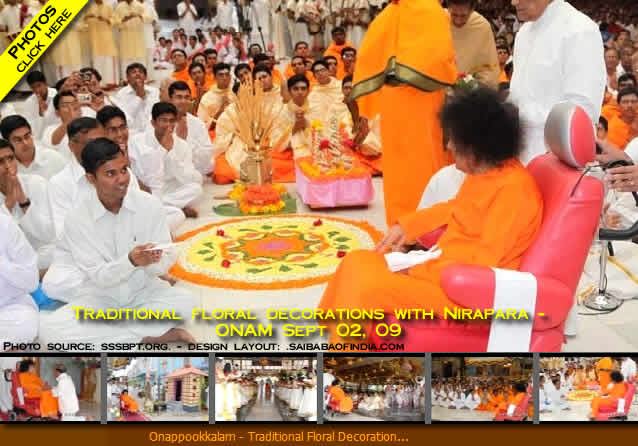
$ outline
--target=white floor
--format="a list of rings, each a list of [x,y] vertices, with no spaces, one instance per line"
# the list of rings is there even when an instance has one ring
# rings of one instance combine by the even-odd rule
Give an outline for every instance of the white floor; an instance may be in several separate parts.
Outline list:
[[[494,413],[490,411],[479,411],[464,409],[456,410],[458,409],[451,409],[438,406],[432,406],[432,421],[493,421]]]
[[[555,412],[540,412],[540,422],[547,421],[589,421],[588,417],[591,412],[590,401],[569,401],[568,403],[570,410],[563,410]],[[628,421],[638,421],[638,404],[632,404],[629,414]]]

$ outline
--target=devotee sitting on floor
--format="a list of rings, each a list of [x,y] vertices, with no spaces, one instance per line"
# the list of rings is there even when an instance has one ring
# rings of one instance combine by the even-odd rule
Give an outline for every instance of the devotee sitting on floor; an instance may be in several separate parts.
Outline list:
[[[207,129],[203,122],[190,112],[192,101],[191,90],[186,84],[180,81],[175,81],[168,88],[168,98],[166,102],[171,102],[176,108],[178,113],[175,131],[177,136],[184,140],[192,151],[192,159],[195,167],[203,176],[210,175],[213,171],[214,167],[213,148]]]
[[[79,409],[79,403],[75,386],[70,376],[66,373],[67,371],[66,367],[62,364],[57,364],[54,368],[54,374],[56,378],[57,384],[53,389],[53,396],[57,397],[59,405],[59,411],[62,415],[64,421],[64,416],[75,416]]]
[[[330,76],[336,79],[337,77],[337,65],[338,67],[337,57],[330,55],[329,56],[325,56],[323,59],[326,63],[328,66],[330,74]]]
[[[0,351],[4,350],[3,342],[19,343],[33,341],[38,333],[38,309],[30,294],[38,288],[38,260],[37,255],[21,230],[12,217],[0,211],[0,256],[7,261],[0,262]]]
[[[214,83],[208,81],[206,77],[204,65],[194,61],[190,66],[188,70],[191,79],[187,83],[190,89],[192,97],[193,98],[189,112],[193,114],[196,114],[202,97],[210,88]]]
[[[303,41],[295,42],[294,48],[294,52],[293,59],[296,57],[300,57],[304,60],[309,57],[309,48],[307,43]],[[294,67],[292,58],[291,63],[287,66],[284,73],[286,78],[287,79],[296,74],[297,74]]]
[[[18,173],[18,164],[12,146],[5,140],[0,140],[0,211],[13,217],[24,233],[27,239],[38,255],[38,265],[41,278],[50,265],[52,260],[55,237],[51,208],[48,197],[47,188],[47,182],[42,176]]]
[[[68,142],[66,129],[69,123],[75,119],[81,116],[79,104],[74,94],[70,91],[66,90],[61,92],[56,95],[53,101],[55,112],[58,122],[49,126],[44,132],[43,141],[46,145],[55,150],[64,157],[67,162],[72,156],[68,148]]]
[[[176,315],[189,315],[197,300],[186,290],[174,288],[160,278],[175,261],[175,252],[153,248],[157,245],[168,244],[171,238],[164,211],[159,200],[144,192],[129,187],[128,159],[117,144],[106,138],[99,138],[88,143],[82,152],[82,163],[89,181],[95,188],[95,194],[76,205],[66,218],[64,231],[57,248],[66,252],[74,265],[87,276],[87,287],[81,296],[75,297],[74,308],[143,310],[157,312],[174,311]],[[67,305],[41,317],[40,342],[101,342],[108,339],[114,342],[140,342],[151,343],[180,342],[196,342],[191,334],[171,320],[156,321],[152,324],[127,320],[116,322],[117,330],[112,321],[94,321],[90,325],[83,323],[82,316],[76,318],[76,310]]]
[[[350,42],[346,41],[346,33],[344,27],[338,26],[333,28],[331,34],[333,40],[323,54],[323,57],[330,56],[334,56],[337,60],[337,79],[342,79],[346,75],[343,61],[341,56],[343,48],[349,47],[353,48],[356,46]]]
[[[237,85],[241,83],[249,81],[252,73],[252,70],[249,64],[245,63],[241,63],[236,65],[233,71],[234,73],[236,84]]]
[[[356,64],[356,58],[357,52],[355,48],[347,46],[341,50],[341,59],[343,63],[343,77],[337,79],[341,79],[348,75],[354,75],[355,68]]]
[[[135,413],[139,411],[139,406],[137,402],[133,398],[128,395],[128,390],[124,389],[121,393],[120,396],[121,408],[126,411],[131,413]]]
[[[172,63],[173,61],[174,70],[171,76],[173,79],[188,82],[190,78],[188,71],[188,60],[186,52],[183,50],[178,48],[172,49],[171,57]]]
[[[152,184],[147,184],[153,195],[157,196],[166,206],[181,209],[186,217],[191,218],[197,217],[198,213],[193,204],[202,195],[202,176],[194,167],[192,159],[193,149],[181,138],[175,135],[175,127],[178,113],[176,107],[170,103],[159,102],[153,106],[151,122],[152,126],[142,134],[136,136],[135,141],[138,147],[146,147],[152,149],[140,154],[136,161],[144,171],[153,172],[155,180]]]
[[[312,66],[312,73],[317,82],[308,96],[308,101],[312,104],[326,109],[330,108],[333,104],[343,101],[343,94],[341,90],[340,82],[336,79],[330,76],[329,68],[326,62],[322,60],[317,60]]]
[[[472,75],[480,82],[491,87],[496,87],[499,74],[499,66],[494,37],[491,27],[487,20],[475,10],[477,0],[448,0],[448,11],[451,21],[451,30],[456,56],[456,64],[459,72]]]
[[[36,373],[35,363],[29,359],[21,362],[19,368],[19,379],[20,385],[24,390],[24,397],[30,399],[39,399],[40,415],[43,418],[58,418],[58,399],[53,396],[51,388],[48,383],[42,381]]]
[[[206,59],[206,63],[205,65],[206,69],[206,73],[207,79],[209,78],[214,85],[215,79],[213,68],[217,61],[217,51],[212,48],[208,48],[203,53]]]
[[[112,100],[119,108],[123,110],[130,125],[130,132],[135,133],[143,132],[147,128],[152,107],[159,99],[159,91],[156,87],[146,86],[147,72],[145,66],[139,63],[133,63],[126,67],[126,74],[128,85],[120,90]]]
[[[613,117],[619,117],[621,113],[621,109],[618,103],[617,99],[610,95],[608,101],[604,104],[602,108],[601,115],[606,118],[608,122],[612,120]],[[619,91],[627,89],[636,89],[637,85],[636,78],[632,73],[625,73],[618,78]]]
[[[208,129],[209,134],[211,141],[214,141],[216,134],[216,129],[217,121],[230,103],[230,95],[232,92],[230,88],[231,82],[231,69],[229,65],[224,63],[219,63],[214,66],[214,71],[216,83],[201,99],[198,110],[198,116]]]
[[[448,148],[455,156],[457,167],[468,174],[456,198],[407,215],[396,221],[374,251],[355,251],[346,255],[329,284],[319,305],[320,309],[375,307],[390,312],[397,308],[423,307],[433,310],[435,315],[442,316],[446,309],[454,310],[458,306],[447,297],[440,287],[440,275],[443,268],[453,264],[470,264],[517,270],[522,256],[533,241],[542,221],[542,198],[534,179],[517,159],[522,147],[521,125],[516,108],[512,104],[500,102],[497,93],[485,88],[480,88],[450,99],[441,112],[441,124],[449,136]],[[439,257],[408,269],[406,274],[394,273],[389,270],[383,254],[388,251],[399,251],[422,235],[443,227],[447,228],[437,243],[442,252]],[[331,340],[339,339],[333,329]]]
[[[276,67],[276,63],[275,58],[273,53],[262,53],[257,55],[253,59],[253,68],[259,65],[266,65],[271,71],[274,86],[281,87],[281,85],[285,80],[280,71]]]
[[[353,403],[351,397],[346,394],[340,386],[340,381],[336,379],[328,389],[329,394],[331,399],[327,406],[335,412],[344,413],[350,413],[353,408]]]
[[[241,165],[247,156],[244,150],[244,144],[238,136],[238,130],[235,126],[235,120],[236,109],[232,103],[219,118],[214,145],[215,157],[215,182],[219,184],[226,184],[232,182],[239,177]],[[276,127],[272,137],[273,150],[271,152],[273,175],[273,182],[293,182],[295,178],[292,152],[286,150],[286,125],[283,121],[276,123]],[[264,100],[265,106],[279,109],[284,107],[280,94],[272,83],[272,78],[269,68],[263,64],[254,68],[253,76],[261,83],[264,93]],[[282,145],[276,146],[281,141]]]
[[[601,384],[601,395],[596,396],[591,403],[591,407],[592,411],[590,415],[590,419],[595,419],[598,415],[601,407],[608,406],[612,406],[613,407],[617,405],[617,399],[624,397],[626,390],[626,386],[623,375],[618,371],[612,371],[610,374],[610,378],[611,382],[604,392]],[[631,404],[630,400],[625,402],[624,404]]]
[[[616,147],[620,149],[624,149],[630,141],[638,136],[638,126],[634,123],[638,118],[636,111],[638,104],[638,90],[629,88],[618,92],[617,101],[620,108],[618,115],[612,117],[609,121],[608,141]]]
[[[498,78],[499,85],[502,83],[509,83],[511,79],[510,80],[510,75],[507,74],[506,70],[506,66],[511,56],[510,48],[506,45],[501,45],[497,47],[497,54],[499,63],[500,71],[499,80]]]
[[[44,131],[47,127],[55,122],[55,110],[53,106],[53,99],[57,93],[55,89],[48,86],[46,76],[40,71],[31,71],[26,75],[26,80],[33,93],[23,104],[24,115],[28,121],[32,124],[34,137],[38,140],[43,136]]]
[[[64,157],[55,151],[44,146],[36,147],[30,125],[25,118],[19,115],[12,115],[4,118],[0,124],[0,132],[3,138],[9,142],[19,163],[18,170],[20,173],[27,174],[38,175],[47,180],[63,169],[65,165],[65,161]]]

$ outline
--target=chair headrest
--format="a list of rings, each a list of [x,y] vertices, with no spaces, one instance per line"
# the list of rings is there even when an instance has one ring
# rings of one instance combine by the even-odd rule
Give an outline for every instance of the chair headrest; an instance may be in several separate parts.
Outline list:
[[[547,119],[544,130],[546,147],[564,163],[575,168],[583,168],[589,162],[594,161],[596,150],[594,128],[591,120],[583,108],[570,102],[560,102],[553,107]]]

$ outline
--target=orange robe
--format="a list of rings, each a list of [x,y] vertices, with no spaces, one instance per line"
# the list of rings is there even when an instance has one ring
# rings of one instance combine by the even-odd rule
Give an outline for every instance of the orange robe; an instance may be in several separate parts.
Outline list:
[[[273,85],[280,85],[283,81],[284,79],[281,73],[278,69],[274,68],[273,67],[272,74]]]
[[[456,82],[455,55],[448,16],[437,0],[420,0],[390,3],[371,23],[364,37],[359,53],[354,75],[352,98],[358,101],[362,115],[371,118],[380,112],[383,156],[384,191],[387,224],[393,224],[401,217],[414,211],[432,175],[452,161],[451,154],[444,150],[442,132],[438,115],[444,102],[446,89]],[[393,79],[402,83],[398,86],[390,86],[385,83]],[[388,78],[389,70],[394,71],[394,77]]]
[[[611,382],[610,374],[613,369],[613,363],[610,357],[605,357],[596,362],[596,373],[598,374],[598,378],[600,386],[600,391],[603,395],[609,393],[607,388]]]
[[[507,401],[502,401],[498,406],[496,410],[496,414],[503,412],[507,413],[509,406],[513,404],[513,405],[518,406],[525,396],[527,394],[524,392],[520,392],[514,396],[509,397]]]
[[[512,159],[504,163],[502,167],[492,169],[482,175],[468,175],[455,199],[407,215],[399,221],[408,242],[441,227],[448,226],[437,243],[442,252],[440,257],[408,269],[406,274],[394,273],[389,270],[383,254],[372,251],[356,251],[348,253],[340,265],[327,287],[319,305],[321,309],[350,309],[375,308],[391,313],[398,308],[429,308],[438,316],[444,315],[446,307],[452,310],[459,307],[449,299],[440,286],[441,271],[447,266],[455,264],[471,264],[517,270],[522,256],[534,240],[542,220],[542,199],[535,181],[520,162]],[[331,341],[339,341],[335,331],[331,329]]]
[[[324,52],[323,57],[332,56],[337,59],[337,71],[336,78],[341,81],[346,74],[341,54],[342,50],[347,47],[356,48],[352,43],[347,41],[342,45],[338,45],[333,41],[330,45]]]
[[[631,130],[631,126],[623,121],[619,115],[615,116],[612,116],[612,119],[608,123],[608,133],[607,140],[614,145],[620,149],[625,149],[626,145],[630,142]]]
[[[504,70],[501,70],[498,81],[500,83],[507,83],[511,81]]]
[[[120,398],[124,406],[124,409],[128,411],[129,412],[136,412],[139,410],[139,406],[137,402],[131,397],[127,394],[122,394],[121,393]]]
[[[275,150],[271,151],[272,166],[273,174],[273,181],[279,183],[290,183],[295,182],[295,174],[293,153],[290,148],[281,152]],[[224,152],[215,157],[215,165],[213,175],[213,179],[216,184],[230,184],[237,180],[238,176],[228,162]]]
[[[287,79],[295,75],[295,73],[291,63],[289,63],[286,68],[284,73],[286,78]],[[313,73],[308,71],[307,74],[309,79],[312,78],[314,79]]]
[[[171,75],[173,79],[185,82],[187,82],[191,80],[190,75],[188,70],[188,66],[185,67],[185,68],[180,71],[174,71]]]
[[[189,78],[186,82],[188,85],[190,89],[192,97],[195,98],[197,97],[197,88],[193,80]],[[212,78],[212,83],[211,80],[208,76],[205,79],[204,90],[205,92],[209,90],[211,87],[215,85],[215,80],[216,79]]]
[[[54,418],[58,416],[58,399],[52,395],[51,390],[42,390],[44,383],[37,375],[27,372],[19,373],[19,379],[21,387],[24,389],[26,398],[40,400],[40,409],[41,417]]]
[[[626,391],[626,387],[624,382],[620,383],[615,383],[610,390],[608,395],[602,396],[597,396],[591,401],[592,416],[595,417],[598,415],[601,406],[616,406],[616,402],[611,399],[623,398]],[[625,404],[631,404],[631,401],[626,401]]]
[[[333,398],[338,402],[339,412],[346,413],[350,413],[353,407],[353,403],[352,398],[345,394],[345,392],[338,386],[331,386],[328,391],[332,398]]]
[[[615,117],[620,117],[620,108],[616,101],[612,99],[612,100],[603,106],[601,112],[601,116],[607,119],[608,123]]]

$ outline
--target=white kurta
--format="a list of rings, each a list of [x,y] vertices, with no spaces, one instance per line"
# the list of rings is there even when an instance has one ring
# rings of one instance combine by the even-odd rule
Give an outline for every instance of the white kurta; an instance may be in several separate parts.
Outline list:
[[[0,120],[1,120],[5,117],[17,114],[15,109],[12,103],[6,103],[2,102],[4,103],[0,103]]]
[[[18,226],[10,216],[0,212],[0,351],[3,351],[3,342],[32,342],[38,334],[38,312],[37,307],[33,299],[29,294],[37,289],[39,282],[39,274],[37,264],[37,255]]]
[[[0,412],[7,412],[13,409],[13,400],[11,394],[11,390],[12,386],[11,382],[4,379],[4,373],[6,370],[15,371],[17,363],[21,358],[17,357],[0,357]],[[9,372],[7,372],[7,377],[9,376]]]
[[[52,389],[52,395],[58,398],[59,412],[63,415],[75,415],[79,410],[79,404],[75,387],[71,377],[65,373],[61,373],[56,379],[58,384]]]
[[[186,320],[198,302],[190,292],[170,285],[157,277],[166,273],[175,260],[176,253],[166,249],[160,262],[146,267],[134,267],[128,257],[132,248],[147,243],[164,244],[172,242],[161,201],[142,191],[129,188],[118,213],[114,214],[106,210],[95,193],[88,199],[81,202],[67,215],[64,232],[58,247],[70,254],[76,267],[88,277],[88,292],[74,300],[73,305],[93,309],[144,309],[162,312],[169,309]],[[40,339],[43,343],[54,341],[61,342],[136,342],[147,336],[159,336],[176,326],[179,322],[170,320],[148,322],[128,320],[115,323],[102,321],[88,324],[76,319],[74,310],[68,304],[57,311],[41,316]]]
[[[160,101],[159,96],[159,91],[156,87],[148,86],[144,86],[146,94],[144,98],[140,98],[130,86],[126,86],[119,91],[112,100],[117,106],[123,110],[127,118],[127,123],[131,133],[140,133],[145,131],[150,125],[152,108],[154,104]]]
[[[148,19],[144,21],[144,25],[145,55],[145,62],[144,64],[147,69],[148,79],[152,80],[156,80],[155,70],[153,60],[153,53],[155,42],[154,23],[159,23],[159,17],[155,8],[154,5],[150,4],[147,2],[142,2],[142,5],[145,11],[144,15]]]
[[[188,132],[186,142],[189,147],[192,151],[192,161],[194,166],[202,175],[206,175],[210,173],[214,170],[213,146],[205,124],[198,118],[189,113],[187,113],[186,118]]]
[[[177,9],[179,20],[179,27],[184,29],[187,36],[195,35],[195,31],[197,27],[196,23],[198,16],[197,10],[194,4],[191,3],[188,8],[184,1],[177,4]],[[185,12],[185,14],[182,18],[182,16]]]
[[[249,16],[250,27],[252,28],[250,36],[250,44],[256,43],[262,46],[263,51],[267,51],[269,46],[272,42],[270,19],[270,15],[276,13],[270,9],[269,0],[253,0],[250,5]],[[261,35],[259,31],[259,27],[261,27]]]
[[[55,235],[51,208],[48,197],[46,180],[38,175],[19,174],[18,179],[26,197],[30,200],[31,204],[25,213],[16,202],[12,210],[5,206],[5,197],[0,191],[0,211],[12,216],[24,233],[31,246],[38,252],[38,269],[47,269],[52,261]]]
[[[64,169],[49,181],[48,190],[54,225],[57,240],[62,237],[66,217],[75,205],[93,196],[95,192],[94,186],[88,182],[83,168],[74,156]],[[69,302],[84,292],[84,288],[88,283],[88,279],[84,273],[78,269],[69,253],[56,247],[54,251],[53,261],[43,279],[42,284],[45,293],[53,299],[65,302]],[[129,187],[139,189],[138,181],[133,173],[129,170],[131,177]]]
[[[227,0],[226,3],[222,0],[217,3],[217,22],[219,26],[225,30],[227,30],[232,27],[235,31],[239,31],[239,25],[237,12],[235,7],[233,3]]]
[[[66,164],[65,158],[54,150],[36,145],[34,159],[31,164],[27,167],[20,163],[18,165],[18,173],[39,175],[48,180],[63,169]]]
[[[636,362],[631,359],[632,358],[627,358],[622,361],[621,372],[626,382],[631,378],[636,376],[637,372]]]
[[[57,91],[53,88],[48,88],[46,102],[49,105],[46,111],[41,117],[39,113],[39,102],[37,97],[34,93],[24,101],[22,109],[24,117],[29,123],[32,129],[32,134],[34,139],[38,140],[42,138],[45,129],[56,121],[55,109],[53,105],[53,100],[57,93]]]

